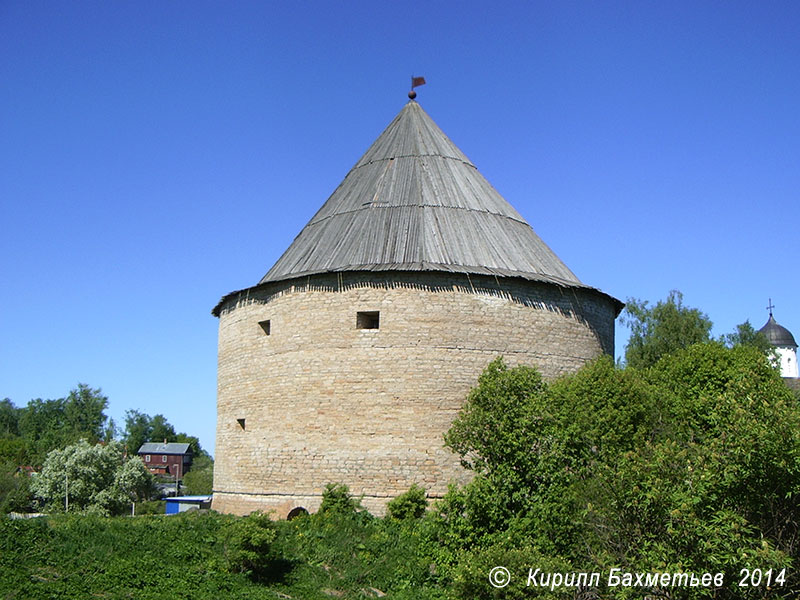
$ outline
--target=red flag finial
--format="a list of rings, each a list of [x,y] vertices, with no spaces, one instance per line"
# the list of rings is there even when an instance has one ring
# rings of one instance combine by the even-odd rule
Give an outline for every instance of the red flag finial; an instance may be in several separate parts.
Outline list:
[[[425,77],[417,77],[411,76],[411,90],[408,95],[411,100],[415,99],[417,94],[414,90],[415,87],[426,84]]]

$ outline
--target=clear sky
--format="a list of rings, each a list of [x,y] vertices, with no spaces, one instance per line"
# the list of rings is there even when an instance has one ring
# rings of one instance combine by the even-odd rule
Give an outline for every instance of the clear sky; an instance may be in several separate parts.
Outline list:
[[[766,322],[768,297],[774,299],[776,320],[800,336],[796,238],[800,173],[800,5],[796,2],[571,2],[217,2],[0,0],[0,394],[22,407],[32,398],[61,398],[80,382],[101,388],[110,400],[109,414],[120,424],[127,408],[162,414],[179,430],[199,436],[205,448],[214,450],[217,321],[209,312],[223,294],[257,283],[405,102],[411,74],[426,76],[417,101],[582,281],[619,298],[663,299],[672,288],[683,291],[685,304],[705,310],[721,335],[748,318],[757,329]],[[628,332],[617,325],[617,355],[621,353]]]

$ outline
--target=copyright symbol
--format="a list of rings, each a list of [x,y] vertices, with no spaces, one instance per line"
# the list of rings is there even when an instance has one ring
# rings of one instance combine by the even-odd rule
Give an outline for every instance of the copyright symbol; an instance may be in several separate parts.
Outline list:
[[[492,568],[489,574],[489,580],[491,585],[496,588],[504,588],[510,583],[511,577],[509,570],[507,568],[500,566]]]

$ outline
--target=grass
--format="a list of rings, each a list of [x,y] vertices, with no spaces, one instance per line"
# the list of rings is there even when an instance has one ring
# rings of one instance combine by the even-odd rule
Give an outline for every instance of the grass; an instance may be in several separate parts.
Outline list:
[[[402,600],[444,598],[443,590],[438,586],[420,549],[419,521],[401,522],[361,515],[317,515],[276,523],[275,556],[268,573],[257,581],[249,574],[232,572],[227,559],[229,532],[237,517],[214,514],[185,513],[177,516],[105,517],[66,515],[16,521],[0,518],[0,600],[85,599],[96,598],[150,600],[170,599],[217,600],[221,598],[329,600],[333,598],[356,599],[383,597]]]

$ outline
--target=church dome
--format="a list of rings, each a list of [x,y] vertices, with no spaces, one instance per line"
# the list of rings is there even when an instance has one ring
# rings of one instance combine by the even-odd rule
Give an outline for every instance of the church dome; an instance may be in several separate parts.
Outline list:
[[[797,347],[794,337],[790,331],[777,323],[771,313],[767,323],[758,331],[764,334],[769,342],[773,345],[779,347]]]

